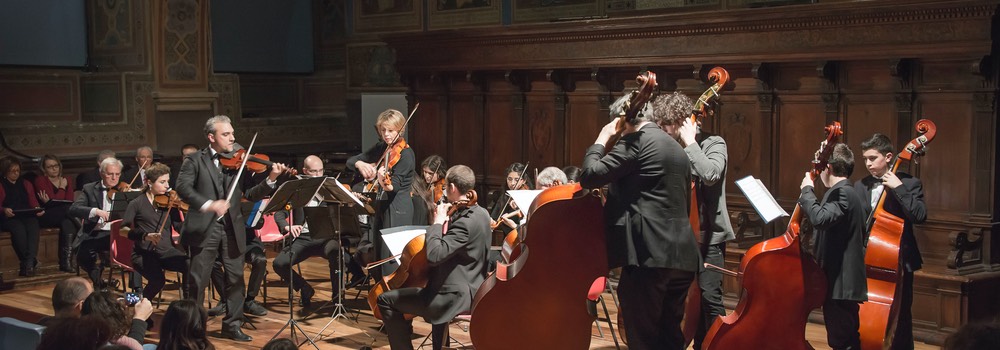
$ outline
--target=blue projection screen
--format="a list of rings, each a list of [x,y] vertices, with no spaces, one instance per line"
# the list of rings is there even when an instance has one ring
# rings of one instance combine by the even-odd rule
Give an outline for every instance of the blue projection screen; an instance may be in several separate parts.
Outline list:
[[[211,0],[212,42],[214,65],[215,72],[297,73],[310,73],[314,70],[312,0]]]
[[[87,31],[84,0],[0,0],[0,65],[52,66],[59,67],[84,67],[87,63]]]

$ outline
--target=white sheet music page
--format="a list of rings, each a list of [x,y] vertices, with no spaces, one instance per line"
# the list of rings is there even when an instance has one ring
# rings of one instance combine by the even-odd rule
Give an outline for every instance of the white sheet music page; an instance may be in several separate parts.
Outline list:
[[[761,181],[751,176],[747,176],[734,182],[737,185],[757,211],[760,216],[765,222],[769,222],[779,217],[786,216],[790,216],[777,202]]]

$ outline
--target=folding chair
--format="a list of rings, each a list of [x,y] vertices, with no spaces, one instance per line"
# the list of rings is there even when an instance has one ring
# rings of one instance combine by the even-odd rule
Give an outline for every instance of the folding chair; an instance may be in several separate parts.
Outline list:
[[[130,272],[130,281],[140,275],[133,267],[131,259],[134,246],[134,242],[126,236],[121,235],[122,219],[111,221],[110,244],[110,256],[112,264],[108,270],[109,280],[113,279],[113,271],[116,266],[121,270],[123,292],[127,292],[125,272]],[[142,281],[140,276],[136,285],[141,289]]]
[[[612,335],[616,348],[620,349],[616,334],[607,308],[602,295],[605,290],[609,287],[607,280],[607,278],[602,276],[596,279],[590,288],[588,294],[588,298],[590,305],[593,309],[593,314],[596,314],[596,304],[599,302],[603,309],[609,329],[609,333]],[[603,332],[600,326],[600,318],[598,317],[595,321],[600,337],[603,337]]]

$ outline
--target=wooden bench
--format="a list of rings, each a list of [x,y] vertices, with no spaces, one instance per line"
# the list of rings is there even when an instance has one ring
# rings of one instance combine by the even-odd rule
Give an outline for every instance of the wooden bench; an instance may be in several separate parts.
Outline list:
[[[37,258],[39,263],[36,276],[32,277],[18,277],[20,264],[11,242],[11,234],[7,232],[0,232],[0,290],[19,289],[57,281],[72,275],[58,270],[59,228],[42,228],[40,232],[38,254]]]

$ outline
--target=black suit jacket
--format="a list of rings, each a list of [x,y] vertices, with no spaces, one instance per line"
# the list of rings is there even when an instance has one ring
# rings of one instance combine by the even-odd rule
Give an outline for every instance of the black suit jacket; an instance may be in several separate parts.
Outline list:
[[[900,244],[900,262],[910,272],[918,270],[922,267],[922,259],[913,230],[913,224],[923,223],[926,219],[926,207],[924,201],[921,180],[905,173],[897,172],[897,176],[902,182],[901,186],[886,192],[887,196],[884,207],[887,212],[904,220],[904,229]],[[855,183],[854,188],[864,198],[870,212],[875,209],[871,207],[871,188],[882,181],[869,175]],[[886,185],[883,190],[890,190]]]
[[[205,148],[185,158],[178,176],[176,189],[181,198],[191,207],[184,221],[181,234],[181,244],[200,247],[208,236],[211,229],[223,229],[222,225],[213,225],[217,218],[215,212],[201,212],[200,208],[207,202],[220,199],[225,199],[232,184],[236,179],[237,170],[219,170],[214,163],[210,149]],[[244,187],[247,187],[251,177],[249,171],[244,171],[243,176],[231,199],[228,215],[231,220],[234,235],[240,254],[245,253],[247,241],[245,224],[245,220],[241,210],[240,198],[244,197],[251,201],[257,201],[272,193],[274,189],[264,181],[248,189],[244,195]]]
[[[94,169],[82,172],[77,175],[75,184],[76,186],[75,191],[82,191],[84,186],[85,185],[97,181],[101,181],[100,171],[99,167]]]
[[[95,208],[102,209],[103,205],[103,199],[107,192],[100,191],[104,186],[102,181],[86,183],[82,188],[82,191],[76,192],[73,203],[68,210],[68,215],[82,220],[82,225],[73,243],[73,247],[78,247],[82,240],[103,238],[108,236],[108,232],[93,232],[98,225],[100,218],[96,216],[92,218],[89,217],[91,210]]]
[[[818,202],[812,185],[803,189],[798,200],[803,212],[816,229],[817,239],[817,258],[826,275],[828,284],[827,296],[837,300],[867,301],[867,286],[864,256],[865,223],[868,211],[861,195],[855,191],[848,180],[842,180],[825,192],[822,202]]]
[[[607,155],[603,155],[604,149],[603,145],[591,145],[584,158],[580,183],[585,188],[597,188],[610,183],[605,208],[608,257],[611,268],[629,265],[657,268],[669,268],[695,272],[700,264],[700,256],[688,216],[690,197],[691,172],[688,157],[678,142],[652,123],[648,123],[635,132],[624,136]]]
[[[455,212],[451,217],[447,233],[443,233],[442,225],[430,225],[425,235],[425,250],[430,267],[427,286],[421,291],[429,302],[427,312],[424,317],[429,324],[445,324],[463,311],[470,311],[475,294],[488,274],[488,258],[491,234],[489,213],[482,207],[475,205]]]
[[[140,170],[138,167],[135,167],[123,172],[120,178],[120,182],[131,183],[131,189],[141,189],[145,184],[142,175],[136,176]],[[133,178],[135,179],[133,183]]]

